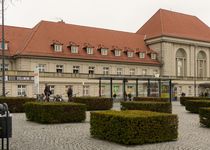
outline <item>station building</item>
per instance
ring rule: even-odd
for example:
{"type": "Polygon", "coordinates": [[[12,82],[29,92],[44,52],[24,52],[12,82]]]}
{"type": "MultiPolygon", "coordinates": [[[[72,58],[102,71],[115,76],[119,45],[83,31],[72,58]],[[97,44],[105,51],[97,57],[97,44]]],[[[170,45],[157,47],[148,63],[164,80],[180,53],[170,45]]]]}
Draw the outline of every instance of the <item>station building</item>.
{"type": "MultiPolygon", "coordinates": [[[[70,24],[62,21],[58,22],[40,21],[37,25],[32,28],[28,28],[9,26],[5,26],[5,68],[6,90],[7,96],[23,96],[34,97],[37,92],[43,93],[45,83],[50,85],[53,94],[59,94],[65,97],[67,89],[69,85],[73,86],[73,91],[75,96],[99,96],[99,81],[95,78],[102,77],[123,77],[127,78],[156,77],[164,77],[173,78],[173,91],[178,97],[183,91],[188,96],[197,96],[204,92],[209,92],[210,82],[210,28],[196,16],[160,9],[135,33],[126,32],[97,28],[70,24]],[[34,83],[37,78],[37,70],[39,70],[38,75],[39,85],[34,83]]],[[[120,97],[123,95],[122,82],[115,80],[112,85],[113,93],[120,97]]],[[[109,81],[102,81],[100,91],[103,96],[110,96],[110,86],[109,81]]],[[[139,80],[138,93],[139,96],[147,96],[147,82],[139,80]]],[[[126,92],[135,95],[136,87],[134,81],[126,80],[126,92]]],[[[157,82],[151,83],[151,96],[157,95],[157,82]]],[[[2,72],[2,62],[0,59],[0,68],[2,72]]],[[[2,86],[0,86],[0,93],[2,93],[2,86]]]]}

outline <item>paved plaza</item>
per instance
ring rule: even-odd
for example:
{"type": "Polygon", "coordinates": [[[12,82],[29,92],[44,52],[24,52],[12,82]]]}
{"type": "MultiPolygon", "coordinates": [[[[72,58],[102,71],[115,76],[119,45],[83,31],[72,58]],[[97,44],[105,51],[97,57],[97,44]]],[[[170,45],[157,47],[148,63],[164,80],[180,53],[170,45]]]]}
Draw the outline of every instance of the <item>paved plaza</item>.
{"type": "MultiPolygon", "coordinates": [[[[27,121],[24,113],[17,114],[13,114],[13,136],[10,140],[10,150],[210,150],[210,129],[206,128],[200,127],[199,121],[199,117],[197,114],[193,114],[186,112],[184,107],[179,104],[179,102],[173,102],[173,113],[178,114],[179,120],[179,135],[177,141],[167,142],[155,144],[150,144],[135,146],[126,146],[110,142],[97,139],[91,138],[90,133],[90,126],[89,121],[90,119],[89,112],[87,112],[87,120],[83,123],[56,124],[50,125],[44,125],[27,121]]],[[[114,109],[119,109],[119,103],[114,103],[114,109]]]]}

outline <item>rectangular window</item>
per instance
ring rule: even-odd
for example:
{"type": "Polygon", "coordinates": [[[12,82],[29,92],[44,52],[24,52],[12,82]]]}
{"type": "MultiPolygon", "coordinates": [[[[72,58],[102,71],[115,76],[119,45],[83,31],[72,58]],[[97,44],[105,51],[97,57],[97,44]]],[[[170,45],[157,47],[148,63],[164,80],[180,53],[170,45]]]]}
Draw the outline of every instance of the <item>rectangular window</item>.
{"type": "Polygon", "coordinates": [[[87,54],[93,54],[93,48],[89,47],[86,48],[87,54]]]}
{"type": "Polygon", "coordinates": [[[78,46],[71,46],[71,53],[78,53],[78,46]]]}
{"type": "Polygon", "coordinates": [[[151,59],[155,59],[154,60],[156,59],[156,54],[155,53],[151,53],[151,59]]]}
{"type": "MultiPolygon", "coordinates": [[[[5,41],[4,50],[8,50],[8,43],[6,42],[5,41]]],[[[0,50],[2,50],[2,42],[0,42],[0,50]]]]}
{"type": "Polygon", "coordinates": [[[117,75],[122,75],[123,73],[123,69],[121,68],[117,68],[117,75]]]}
{"type": "Polygon", "coordinates": [[[62,50],[62,45],[56,44],[54,44],[54,51],[57,52],[61,52],[62,50]]]}
{"type": "Polygon", "coordinates": [[[20,96],[26,96],[26,85],[18,85],[17,88],[17,95],[20,96]]]}
{"type": "Polygon", "coordinates": [[[45,72],[45,70],[46,64],[40,64],[38,65],[39,69],[39,72],[45,72]]]}
{"type": "Polygon", "coordinates": [[[143,69],[142,71],[142,75],[147,75],[147,69],[143,69]]]}
{"type": "Polygon", "coordinates": [[[55,93],[55,85],[49,85],[50,87],[51,94],[54,95],[55,93]]]}
{"type": "Polygon", "coordinates": [[[101,55],[107,55],[108,53],[108,49],[104,48],[101,48],[101,55]]]}
{"type": "Polygon", "coordinates": [[[121,56],[121,50],[115,50],[115,56],[121,56]]]}
{"type": "Polygon", "coordinates": [[[130,75],[135,75],[135,69],[134,68],[130,68],[130,75]]]}
{"type": "MultiPolygon", "coordinates": [[[[4,67],[5,71],[8,71],[9,69],[9,64],[5,64],[4,67]]],[[[4,70],[3,69],[3,65],[1,63],[0,67],[0,71],[4,70]]]]}
{"type": "Polygon", "coordinates": [[[153,70],[153,74],[155,77],[158,73],[158,70],[153,70]]]}
{"type": "Polygon", "coordinates": [[[127,56],[129,57],[133,57],[133,52],[127,52],[127,56]]]}
{"type": "Polygon", "coordinates": [[[104,96],[105,96],[106,92],[106,90],[105,86],[102,85],[101,88],[101,95],[104,96]]]}
{"type": "Polygon", "coordinates": [[[139,55],[139,56],[141,59],[145,58],[145,53],[144,52],[140,52],[139,55]]]}
{"type": "Polygon", "coordinates": [[[56,72],[58,73],[62,73],[63,71],[63,65],[56,65],[56,72]]]}
{"type": "Polygon", "coordinates": [[[95,67],[91,66],[89,66],[89,74],[94,74],[95,67]]]}
{"type": "Polygon", "coordinates": [[[133,92],[134,86],[132,85],[127,85],[127,94],[132,94],[133,92]]]}
{"type": "Polygon", "coordinates": [[[83,96],[89,96],[89,86],[87,85],[83,85],[83,96]]]}
{"type": "Polygon", "coordinates": [[[73,66],[73,73],[75,74],[79,74],[80,66],[73,66]]]}
{"type": "Polygon", "coordinates": [[[187,87],[189,88],[188,91],[189,89],[188,93],[188,96],[192,96],[192,86],[187,87]]]}
{"type": "Polygon", "coordinates": [[[109,67],[103,67],[103,73],[104,75],[108,75],[109,73],[109,67]]]}

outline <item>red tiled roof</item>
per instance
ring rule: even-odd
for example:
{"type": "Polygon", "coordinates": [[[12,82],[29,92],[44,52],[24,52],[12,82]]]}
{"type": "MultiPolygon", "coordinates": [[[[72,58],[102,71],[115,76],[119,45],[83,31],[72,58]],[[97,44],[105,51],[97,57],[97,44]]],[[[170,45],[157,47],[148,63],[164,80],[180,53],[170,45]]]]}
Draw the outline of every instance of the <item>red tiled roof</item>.
{"type": "MultiPolygon", "coordinates": [[[[8,44],[9,49],[5,51],[5,55],[7,55],[11,56],[15,54],[17,50],[23,49],[22,48],[23,46],[26,42],[27,37],[30,35],[31,29],[27,28],[16,27],[10,26],[5,26],[5,41],[8,41],[9,46],[8,44]]],[[[0,34],[0,42],[1,40],[1,35],[2,31],[0,34]]],[[[1,51],[0,54],[1,56],[1,51]]],[[[1,29],[1,25],[0,27],[1,29]]]]}
{"type": "Polygon", "coordinates": [[[136,32],[142,35],[146,35],[146,39],[148,39],[163,36],[167,36],[181,38],[194,40],[210,42],[210,30],[208,26],[199,19],[197,17],[180,13],[176,12],[168,11],[169,10],[160,9],[136,32]]]}
{"type": "Polygon", "coordinates": [[[113,52],[111,52],[113,46],[117,47],[123,51],[125,47],[129,47],[131,49],[136,50],[137,48],[143,51],[150,51],[150,49],[145,45],[144,40],[144,36],[135,33],[131,33],[111,30],[102,29],[82,26],[67,24],[63,22],[55,22],[41,21],[37,26],[33,28],[29,39],[27,43],[20,52],[19,50],[17,54],[24,55],[49,56],[50,57],[75,58],[94,60],[102,60],[115,61],[132,62],[152,64],[159,64],[158,60],[153,60],[148,56],[142,60],[136,55],[132,58],[126,57],[126,53],[122,53],[122,56],[114,56],[113,52]],[[63,52],[55,52],[50,45],[52,45],[53,41],[58,41],[63,44],[63,52]],[[79,54],[71,54],[69,47],[68,47],[70,42],[73,42],[77,45],[79,45],[79,54]],[[93,47],[94,51],[94,55],[88,55],[84,49],[84,43],[88,43],[93,47]],[[106,56],[101,55],[99,50],[97,50],[100,46],[108,48],[108,55],[106,56]]]}

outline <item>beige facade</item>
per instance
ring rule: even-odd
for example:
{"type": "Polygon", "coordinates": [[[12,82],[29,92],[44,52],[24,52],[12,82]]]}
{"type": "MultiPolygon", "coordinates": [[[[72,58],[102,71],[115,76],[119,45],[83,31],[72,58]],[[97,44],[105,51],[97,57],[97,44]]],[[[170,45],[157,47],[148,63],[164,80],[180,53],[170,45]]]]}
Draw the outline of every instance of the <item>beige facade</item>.
{"type": "MultiPolygon", "coordinates": [[[[73,90],[76,96],[99,96],[99,81],[91,78],[100,77],[131,77],[135,78],[146,77],[164,77],[173,79],[173,90],[178,97],[183,91],[188,96],[197,96],[204,92],[210,93],[210,30],[208,26],[196,17],[166,10],[160,9],[135,33],[124,32],[81,26],[74,25],[63,22],[56,22],[42,21],[33,28],[10,27],[6,26],[6,40],[7,48],[5,64],[6,76],[6,90],[9,96],[21,96],[25,95],[31,97],[35,96],[34,79],[34,69],[38,67],[40,71],[39,76],[39,93],[43,93],[45,83],[49,84],[54,94],[59,94],[66,97],[66,90],[69,85],[73,85],[73,90]]],[[[114,93],[122,97],[123,86],[121,81],[113,81],[113,93],[110,92],[110,81],[102,81],[101,92],[103,96],[109,96],[114,93]]],[[[140,96],[147,96],[147,83],[143,81],[139,81],[138,92],[140,96]]],[[[136,88],[135,81],[128,81],[126,84],[126,92],[135,95],[136,88]]],[[[158,83],[152,82],[152,96],[157,93],[156,89],[158,83]]],[[[0,93],[2,88],[0,85],[0,93]]]]}
{"type": "Polygon", "coordinates": [[[157,51],[159,55],[158,59],[162,62],[162,66],[160,70],[161,77],[162,76],[169,76],[173,78],[177,78],[179,80],[174,80],[173,83],[174,83],[177,90],[178,95],[179,95],[183,92],[184,92],[189,96],[194,96],[196,93],[196,96],[207,90],[210,92],[208,88],[201,86],[204,84],[210,84],[210,60],[210,43],[190,40],[174,38],[170,37],[160,37],[162,38],[158,38],[146,41],[146,42],[152,49],[157,51]],[[177,51],[181,49],[186,52],[186,66],[183,70],[187,73],[184,75],[178,75],[177,72],[177,64],[176,59],[177,51]],[[199,68],[198,62],[199,60],[198,56],[200,51],[201,52],[205,54],[205,64],[203,68],[199,68]],[[199,70],[203,69],[204,74],[199,75],[199,70]]]}
{"type": "MultiPolygon", "coordinates": [[[[45,84],[46,82],[50,85],[54,95],[58,94],[64,96],[62,97],[67,98],[66,92],[69,85],[72,85],[75,96],[99,96],[99,81],[91,78],[103,76],[123,76],[127,77],[136,76],[146,76],[148,75],[153,76],[160,73],[160,66],[137,64],[139,63],[119,63],[107,61],[102,62],[98,61],[70,60],[72,59],[56,59],[48,57],[49,58],[38,58],[34,57],[32,58],[18,58],[11,60],[13,61],[6,60],[5,64],[8,64],[9,68],[6,72],[6,92],[9,92],[7,96],[23,96],[23,93],[30,97],[35,97],[34,80],[34,70],[37,66],[42,65],[45,67],[40,70],[39,77],[40,84],[39,91],[40,94],[43,93],[45,84]],[[56,65],[62,65],[62,70],[59,74],[56,65]],[[79,70],[77,74],[74,71],[74,66],[79,66],[79,70]],[[93,67],[94,69],[93,73],[89,73],[89,67],[93,67]],[[104,72],[104,68],[109,68],[107,73],[104,72]]],[[[102,96],[110,96],[110,81],[102,81],[102,96]]],[[[117,87],[117,91],[118,97],[122,97],[122,81],[113,81],[113,87],[117,87]]],[[[126,83],[126,88],[129,93],[135,94],[135,82],[131,81],[128,83],[126,83]],[[131,87],[133,89],[128,89],[131,87]]],[[[146,96],[145,90],[144,88],[144,93],[139,93],[146,96]]],[[[143,92],[143,87],[139,86],[141,87],[143,92]]]]}

